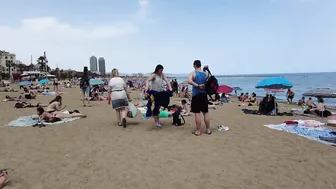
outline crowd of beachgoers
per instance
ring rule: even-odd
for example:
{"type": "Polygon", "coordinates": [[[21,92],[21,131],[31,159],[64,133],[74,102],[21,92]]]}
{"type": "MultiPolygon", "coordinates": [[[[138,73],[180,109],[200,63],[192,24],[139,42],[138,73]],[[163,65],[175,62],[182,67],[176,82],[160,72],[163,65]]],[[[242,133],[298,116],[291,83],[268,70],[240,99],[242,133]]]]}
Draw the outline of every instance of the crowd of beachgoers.
{"type": "MultiPolygon", "coordinates": [[[[176,79],[169,80],[163,72],[164,68],[162,65],[157,65],[152,74],[147,78],[120,78],[118,69],[113,69],[109,78],[102,79],[90,78],[87,69],[84,69],[83,76],[79,79],[75,79],[68,81],[59,81],[53,78],[49,83],[41,84],[37,84],[21,85],[18,90],[11,87],[13,86],[3,81],[0,83],[1,87],[0,92],[11,92],[12,95],[7,95],[3,102],[12,101],[16,102],[14,108],[34,108],[37,115],[35,126],[42,127],[49,123],[56,123],[65,119],[78,118],[87,118],[86,114],[77,108],[70,109],[63,103],[62,99],[67,97],[63,91],[64,88],[79,88],[82,94],[81,99],[83,107],[91,107],[93,101],[104,101],[115,110],[117,118],[117,125],[127,128],[127,118],[134,118],[139,110],[145,118],[153,117],[155,127],[161,128],[165,125],[160,119],[171,117],[173,118],[173,124],[177,126],[184,125],[183,116],[195,116],[195,130],[191,133],[197,136],[204,134],[211,135],[212,131],[210,124],[209,109],[216,110],[218,106],[222,106],[233,101],[237,101],[248,106],[257,106],[257,110],[245,110],[244,113],[249,114],[272,115],[286,115],[293,116],[297,112],[282,112],[279,108],[278,104],[274,95],[267,93],[263,99],[258,99],[255,93],[249,94],[244,92],[239,95],[232,95],[228,93],[218,93],[208,94],[206,88],[207,80],[211,75],[208,66],[202,67],[200,60],[196,60],[192,65],[194,69],[190,74],[188,80],[179,84],[176,79]],[[38,99],[40,95],[49,95],[54,97],[48,104],[38,103],[34,104],[29,101],[33,99],[38,99]],[[134,91],[139,91],[139,96],[134,102],[130,95],[134,91]],[[171,97],[179,99],[179,103],[173,103],[170,101],[171,97]],[[205,129],[202,130],[201,115],[203,115],[205,129]],[[101,82],[92,83],[91,80],[101,80],[101,82]]],[[[323,98],[319,98],[317,105],[312,101],[312,97],[306,100],[304,96],[296,103],[300,107],[304,107],[304,111],[299,114],[313,115],[323,117],[334,117],[330,111],[325,108],[323,98]]],[[[0,186],[6,181],[8,174],[6,170],[1,170],[0,175],[0,186]]],[[[287,90],[288,104],[294,103],[292,100],[295,94],[292,88],[287,90]]],[[[225,130],[228,128],[222,125],[217,130],[225,130]]]]}

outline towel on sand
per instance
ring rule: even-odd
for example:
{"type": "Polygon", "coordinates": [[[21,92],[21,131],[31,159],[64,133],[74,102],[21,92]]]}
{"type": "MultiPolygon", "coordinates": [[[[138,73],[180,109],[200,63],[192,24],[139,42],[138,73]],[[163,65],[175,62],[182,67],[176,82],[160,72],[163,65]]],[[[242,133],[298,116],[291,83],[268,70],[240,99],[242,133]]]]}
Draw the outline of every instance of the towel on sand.
{"type": "MultiPolygon", "coordinates": [[[[8,126],[15,127],[26,127],[33,126],[37,124],[39,124],[38,117],[38,115],[32,115],[30,116],[24,116],[20,117],[17,119],[8,123],[8,126]]],[[[51,123],[45,122],[41,122],[45,125],[52,125],[65,123],[79,119],[81,118],[64,118],[60,121],[51,123]]],[[[70,113],[67,111],[65,111],[61,113],[70,113]]]]}
{"type": "MultiPolygon", "coordinates": [[[[277,130],[282,131],[283,131],[299,135],[300,136],[313,140],[326,144],[331,145],[336,145],[336,143],[330,142],[323,140],[322,140],[325,136],[326,138],[335,137],[334,133],[333,135],[333,130],[327,128],[321,127],[315,127],[307,126],[300,124],[287,125],[286,123],[282,123],[284,124],[272,125],[265,125],[266,127],[277,130]]],[[[299,122],[303,120],[297,120],[299,122]]]]}

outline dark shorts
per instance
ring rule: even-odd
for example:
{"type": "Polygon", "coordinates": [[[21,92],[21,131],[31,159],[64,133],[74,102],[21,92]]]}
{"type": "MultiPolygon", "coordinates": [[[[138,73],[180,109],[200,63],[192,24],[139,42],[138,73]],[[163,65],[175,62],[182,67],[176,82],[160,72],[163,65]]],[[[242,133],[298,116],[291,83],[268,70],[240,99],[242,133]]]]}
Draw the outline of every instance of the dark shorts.
{"type": "Polygon", "coordinates": [[[208,101],[207,94],[199,94],[197,95],[192,97],[191,106],[191,112],[196,113],[201,113],[199,112],[206,113],[208,112],[208,101]]]}
{"type": "Polygon", "coordinates": [[[288,96],[288,99],[293,99],[294,97],[294,95],[290,96],[288,96]]]}

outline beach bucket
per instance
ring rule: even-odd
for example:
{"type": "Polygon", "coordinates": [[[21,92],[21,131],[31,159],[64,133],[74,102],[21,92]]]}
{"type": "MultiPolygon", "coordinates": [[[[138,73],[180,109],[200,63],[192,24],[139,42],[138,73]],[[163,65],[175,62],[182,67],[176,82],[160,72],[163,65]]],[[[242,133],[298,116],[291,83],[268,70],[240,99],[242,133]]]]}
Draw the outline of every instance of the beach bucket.
{"type": "Polygon", "coordinates": [[[129,103],[127,115],[127,117],[131,118],[135,118],[137,115],[137,108],[135,107],[133,103],[129,103]]]}

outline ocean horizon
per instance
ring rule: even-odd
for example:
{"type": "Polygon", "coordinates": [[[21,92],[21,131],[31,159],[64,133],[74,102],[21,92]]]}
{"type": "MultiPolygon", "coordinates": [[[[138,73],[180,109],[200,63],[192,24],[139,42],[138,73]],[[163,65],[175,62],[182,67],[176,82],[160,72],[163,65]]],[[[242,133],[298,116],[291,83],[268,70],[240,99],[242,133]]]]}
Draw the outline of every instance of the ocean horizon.
{"type": "MultiPolygon", "coordinates": [[[[264,79],[268,77],[283,77],[293,83],[293,89],[295,93],[294,100],[292,101],[296,102],[303,97],[302,94],[307,91],[312,89],[319,88],[327,88],[336,89],[336,72],[317,72],[315,73],[288,73],[280,74],[282,73],[270,74],[251,74],[229,75],[214,75],[218,80],[219,85],[227,85],[231,87],[239,87],[243,89],[242,91],[237,91],[238,94],[247,92],[250,94],[253,92],[255,92],[259,98],[265,96],[266,92],[264,89],[256,89],[255,87],[257,83],[264,79]]],[[[327,106],[332,108],[336,108],[336,99],[324,99],[327,106]]],[[[286,101],[286,91],[284,92],[275,94],[279,101],[286,101]]],[[[179,83],[187,80],[188,74],[182,75],[177,75],[173,78],[176,78],[179,83]]],[[[316,102],[316,98],[313,98],[315,102],[316,102]]]]}

